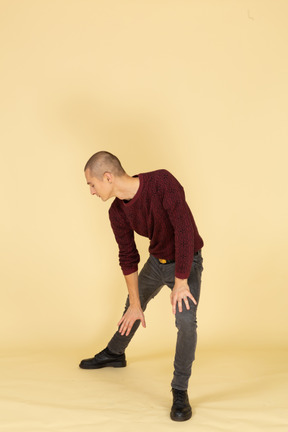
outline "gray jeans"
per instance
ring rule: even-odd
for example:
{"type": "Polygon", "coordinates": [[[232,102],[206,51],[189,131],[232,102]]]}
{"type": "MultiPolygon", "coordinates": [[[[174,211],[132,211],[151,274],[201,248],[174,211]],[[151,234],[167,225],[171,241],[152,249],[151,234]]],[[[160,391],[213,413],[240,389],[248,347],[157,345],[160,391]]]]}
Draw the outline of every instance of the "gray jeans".
{"type": "MultiPolygon", "coordinates": [[[[196,305],[189,299],[190,310],[187,310],[183,303],[183,310],[180,314],[177,307],[175,323],[178,330],[175,356],[174,361],[174,370],[173,379],[171,384],[173,388],[180,390],[187,390],[188,386],[188,382],[191,375],[192,364],[195,358],[195,354],[197,339],[197,319],[196,314],[200,296],[201,276],[203,269],[202,265],[203,261],[201,251],[194,256],[193,263],[188,281],[189,289],[198,304],[196,305]]],[[[144,312],[149,301],[158,294],[163,286],[166,285],[173,290],[175,279],[175,263],[162,264],[151,254],[148,260],[139,274],[139,293],[141,305],[144,312]]],[[[108,347],[112,352],[120,354],[124,352],[139,326],[141,320],[137,320],[134,324],[129,335],[130,336],[123,336],[117,331],[109,342],[108,347]]],[[[129,306],[129,296],[125,306],[124,314],[129,306]]]]}

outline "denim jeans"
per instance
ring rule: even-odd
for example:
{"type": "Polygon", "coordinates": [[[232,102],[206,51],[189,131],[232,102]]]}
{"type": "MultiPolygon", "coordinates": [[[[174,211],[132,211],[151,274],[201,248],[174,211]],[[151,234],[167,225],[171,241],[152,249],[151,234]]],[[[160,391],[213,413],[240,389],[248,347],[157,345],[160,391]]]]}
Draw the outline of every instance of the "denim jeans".
{"type": "MultiPolygon", "coordinates": [[[[178,330],[177,335],[176,349],[174,361],[174,372],[171,386],[179,390],[187,390],[188,386],[188,382],[191,375],[192,364],[195,358],[195,354],[197,339],[197,319],[196,314],[200,296],[201,278],[203,267],[202,265],[203,261],[201,251],[195,255],[188,280],[188,284],[191,292],[197,303],[197,306],[188,298],[190,308],[188,311],[183,302],[183,309],[181,313],[177,309],[175,319],[175,323],[178,330]]],[[[139,275],[139,293],[141,305],[144,312],[149,301],[158,294],[163,286],[166,285],[172,290],[175,282],[175,263],[161,264],[158,259],[151,255],[139,275]]],[[[124,352],[140,324],[140,320],[137,320],[134,324],[129,335],[130,336],[122,335],[117,331],[108,344],[108,348],[114,353],[121,354],[124,352]]],[[[124,314],[129,306],[129,296],[128,296],[125,307],[124,314]]]]}

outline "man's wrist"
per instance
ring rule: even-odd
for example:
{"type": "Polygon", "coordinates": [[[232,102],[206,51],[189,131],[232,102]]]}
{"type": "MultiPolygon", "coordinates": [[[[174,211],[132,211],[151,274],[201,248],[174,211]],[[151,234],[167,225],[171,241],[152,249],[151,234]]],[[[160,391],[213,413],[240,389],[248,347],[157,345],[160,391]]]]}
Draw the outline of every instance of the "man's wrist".
{"type": "Polygon", "coordinates": [[[141,308],[141,306],[140,301],[134,300],[136,301],[130,301],[129,299],[130,307],[135,308],[141,308]]]}
{"type": "Polygon", "coordinates": [[[186,279],[181,279],[177,277],[175,277],[175,285],[176,283],[179,284],[184,284],[182,283],[186,284],[188,281],[187,277],[186,279]]]}

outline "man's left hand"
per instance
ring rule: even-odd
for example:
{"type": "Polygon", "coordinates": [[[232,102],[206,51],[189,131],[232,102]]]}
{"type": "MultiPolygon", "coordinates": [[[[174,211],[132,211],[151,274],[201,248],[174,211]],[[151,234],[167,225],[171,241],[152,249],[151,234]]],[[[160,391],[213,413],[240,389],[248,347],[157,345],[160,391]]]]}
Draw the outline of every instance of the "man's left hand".
{"type": "Polygon", "coordinates": [[[172,307],[172,311],[174,315],[176,314],[177,304],[179,312],[182,312],[183,309],[182,304],[182,300],[188,311],[190,308],[190,304],[189,306],[188,297],[192,300],[195,305],[197,305],[197,303],[190,291],[187,281],[187,279],[181,279],[175,278],[175,284],[170,296],[172,307]]]}

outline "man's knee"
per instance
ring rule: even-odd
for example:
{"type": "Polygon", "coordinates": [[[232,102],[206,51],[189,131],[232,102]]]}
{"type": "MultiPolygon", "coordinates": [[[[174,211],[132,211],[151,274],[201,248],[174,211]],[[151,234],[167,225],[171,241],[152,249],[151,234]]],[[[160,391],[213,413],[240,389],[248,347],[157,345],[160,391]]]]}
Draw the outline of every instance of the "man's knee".
{"type": "Polygon", "coordinates": [[[191,332],[189,331],[194,331],[197,327],[197,322],[196,309],[191,306],[190,307],[189,311],[185,308],[183,308],[182,312],[176,311],[176,316],[175,320],[176,326],[178,330],[186,331],[191,332]]]}

